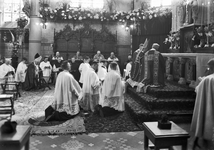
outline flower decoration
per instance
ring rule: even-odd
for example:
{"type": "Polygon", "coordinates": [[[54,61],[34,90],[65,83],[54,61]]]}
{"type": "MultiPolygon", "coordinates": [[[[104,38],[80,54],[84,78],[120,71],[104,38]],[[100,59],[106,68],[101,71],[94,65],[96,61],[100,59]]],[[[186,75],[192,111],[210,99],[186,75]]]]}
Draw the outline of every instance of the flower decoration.
{"type": "Polygon", "coordinates": [[[170,35],[167,36],[167,39],[166,37],[164,42],[165,44],[170,43],[171,44],[169,49],[179,49],[180,47],[180,32],[179,31],[175,32],[170,32],[170,35]]]}
{"type": "Polygon", "coordinates": [[[165,8],[149,8],[145,10],[140,9],[127,12],[118,11],[110,12],[103,10],[81,9],[83,8],[73,8],[67,3],[63,3],[57,6],[59,7],[55,9],[53,9],[47,4],[40,4],[40,15],[45,21],[50,20],[56,21],[57,20],[84,20],[91,19],[103,21],[118,21],[122,23],[130,22],[134,22],[147,19],[152,19],[158,17],[166,16],[171,15],[171,9],[165,8]]]}

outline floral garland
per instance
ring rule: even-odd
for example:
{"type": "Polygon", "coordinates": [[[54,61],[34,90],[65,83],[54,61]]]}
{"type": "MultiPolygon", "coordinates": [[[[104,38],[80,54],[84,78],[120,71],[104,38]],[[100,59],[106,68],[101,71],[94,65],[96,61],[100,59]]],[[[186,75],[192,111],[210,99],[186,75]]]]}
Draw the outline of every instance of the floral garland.
{"type": "Polygon", "coordinates": [[[152,19],[158,17],[166,16],[171,15],[171,9],[165,8],[149,8],[145,10],[139,9],[127,12],[117,11],[112,12],[112,13],[105,10],[100,10],[102,11],[88,9],[78,8],[73,8],[68,5],[69,4],[63,3],[55,9],[53,9],[47,4],[40,4],[40,17],[44,19],[44,21],[51,20],[55,21],[60,20],[79,20],[79,21],[91,19],[102,21],[110,21],[129,22],[142,21],[140,20],[152,19]]]}

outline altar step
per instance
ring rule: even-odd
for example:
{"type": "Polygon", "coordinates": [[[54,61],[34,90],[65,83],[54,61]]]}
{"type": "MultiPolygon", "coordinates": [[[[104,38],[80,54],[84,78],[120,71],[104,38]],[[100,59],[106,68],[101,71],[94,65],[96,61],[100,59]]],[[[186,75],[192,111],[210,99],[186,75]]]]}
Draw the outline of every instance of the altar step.
{"type": "Polygon", "coordinates": [[[191,122],[193,111],[194,110],[149,110],[145,108],[142,104],[140,104],[137,102],[131,97],[129,97],[125,102],[126,109],[129,113],[132,118],[136,123],[140,123],[148,121],[155,121],[160,120],[162,115],[165,114],[167,114],[169,118],[169,120],[173,121],[177,123],[187,123],[191,122]]]}
{"type": "MultiPolygon", "coordinates": [[[[151,111],[156,110],[182,110],[180,109],[187,110],[193,110],[194,106],[195,98],[194,98],[189,97],[185,98],[180,97],[185,94],[182,94],[181,92],[181,96],[176,96],[173,99],[172,93],[167,94],[166,92],[161,98],[158,98],[154,96],[149,94],[137,93],[135,88],[128,88],[128,92],[134,100],[143,106],[144,106],[144,108],[151,111]],[[165,96],[166,98],[163,97],[165,96]]],[[[176,95],[178,94],[175,91],[176,95]]]]}
{"type": "Polygon", "coordinates": [[[127,110],[135,121],[139,123],[147,121],[155,121],[160,120],[163,114],[167,114],[169,117],[169,119],[175,122],[180,123],[184,123],[191,122],[195,101],[195,94],[194,89],[190,88],[186,86],[182,86],[174,84],[167,82],[165,87],[161,89],[159,88],[150,88],[147,94],[139,93],[136,92],[136,88],[128,87],[127,92],[128,92],[128,96],[129,98],[125,100],[127,110]]]}

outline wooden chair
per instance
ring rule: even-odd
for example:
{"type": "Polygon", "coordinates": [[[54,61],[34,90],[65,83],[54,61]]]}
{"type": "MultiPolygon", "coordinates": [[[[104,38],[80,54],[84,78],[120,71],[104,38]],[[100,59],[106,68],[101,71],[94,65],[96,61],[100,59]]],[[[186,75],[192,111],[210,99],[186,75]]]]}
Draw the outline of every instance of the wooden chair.
{"type": "Polygon", "coordinates": [[[15,81],[8,81],[6,77],[3,82],[3,79],[1,83],[0,82],[1,85],[2,91],[3,89],[2,94],[14,94],[14,98],[17,99],[19,95],[20,98],[21,96],[21,95],[19,91],[19,85],[21,84],[15,81]],[[14,86],[15,87],[11,89],[10,86],[14,86]]]}
{"type": "Polygon", "coordinates": [[[8,100],[10,101],[10,105],[6,104],[8,105],[0,105],[0,118],[1,118],[5,119],[4,118],[8,119],[8,116],[10,121],[12,117],[12,115],[16,114],[15,113],[14,106],[14,94],[11,95],[7,94],[0,94],[0,102],[8,100]],[[2,116],[4,117],[1,117],[2,116]]]}
{"type": "Polygon", "coordinates": [[[51,80],[51,76],[44,76],[40,78],[40,84],[41,88],[44,88],[44,91],[46,87],[50,89],[51,90],[50,86],[49,85],[49,84],[51,80]]]}

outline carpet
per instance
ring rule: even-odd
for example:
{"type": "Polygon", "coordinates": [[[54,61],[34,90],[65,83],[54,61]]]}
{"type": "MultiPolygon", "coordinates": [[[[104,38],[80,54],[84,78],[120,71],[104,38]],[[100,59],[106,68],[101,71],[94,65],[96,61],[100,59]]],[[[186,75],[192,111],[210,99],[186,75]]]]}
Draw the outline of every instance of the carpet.
{"type": "Polygon", "coordinates": [[[17,122],[20,125],[29,125],[32,127],[31,131],[31,135],[46,135],[67,134],[73,134],[84,133],[85,131],[84,121],[83,118],[78,116],[65,122],[57,122],[43,123],[40,121],[44,120],[45,113],[44,110],[52,103],[54,99],[53,94],[54,96],[54,90],[48,90],[46,91],[40,90],[38,91],[31,91],[22,93],[22,97],[18,98],[19,99],[14,102],[14,106],[16,113],[17,114],[13,115],[12,120],[17,122]]]}
{"type": "MultiPolygon", "coordinates": [[[[15,102],[14,106],[16,113],[11,119],[19,124],[24,125],[32,125],[32,130],[31,135],[60,135],[84,133],[84,132],[89,133],[96,133],[117,132],[121,132],[140,131],[141,129],[136,125],[127,111],[119,115],[110,117],[102,118],[95,114],[89,116],[84,119],[80,117],[77,117],[73,120],[69,120],[65,122],[41,122],[44,118],[44,110],[51,104],[53,100],[53,96],[54,88],[52,90],[48,90],[44,91],[43,90],[37,91],[30,91],[22,93],[22,97],[18,98],[15,102]]],[[[130,98],[125,94],[125,100],[130,98]]]]}

